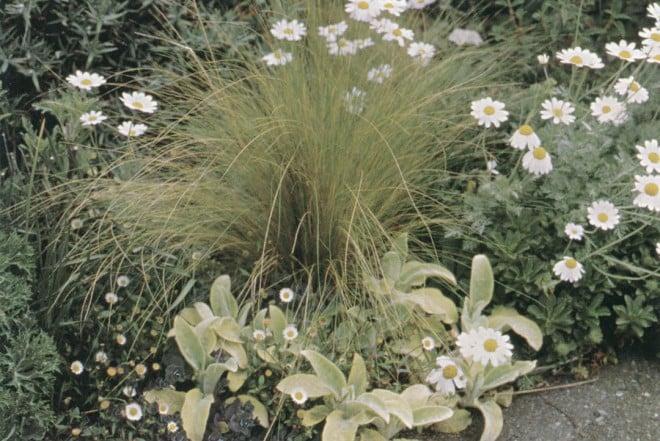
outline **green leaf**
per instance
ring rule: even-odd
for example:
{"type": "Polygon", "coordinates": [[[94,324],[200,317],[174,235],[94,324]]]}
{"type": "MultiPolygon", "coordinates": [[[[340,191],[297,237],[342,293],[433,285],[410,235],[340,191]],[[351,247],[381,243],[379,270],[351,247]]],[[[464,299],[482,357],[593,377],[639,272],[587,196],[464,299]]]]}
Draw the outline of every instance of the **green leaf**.
{"type": "Polygon", "coordinates": [[[167,404],[168,407],[166,415],[172,415],[181,411],[185,398],[187,392],[177,391],[173,389],[165,388],[167,389],[154,389],[146,391],[144,395],[145,400],[149,403],[167,404]]]}
{"type": "Polygon", "coordinates": [[[231,286],[230,277],[227,275],[222,275],[213,282],[210,293],[210,301],[211,307],[216,316],[224,317],[225,316],[236,318],[238,313],[238,306],[236,300],[231,293],[231,286]]]}
{"type": "Polygon", "coordinates": [[[360,441],[389,441],[384,437],[378,432],[374,430],[370,429],[361,429],[360,432],[360,441]]]}
{"type": "Polygon", "coordinates": [[[177,315],[174,320],[175,340],[184,359],[197,371],[204,369],[206,360],[206,354],[204,348],[200,339],[197,335],[192,327],[183,319],[177,315]]]}
{"type": "Polygon", "coordinates": [[[492,313],[488,318],[488,327],[505,332],[511,329],[526,340],[531,347],[537,351],[541,348],[543,341],[543,335],[539,326],[533,321],[521,315],[514,309],[500,306],[493,309],[492,313]]]}
{"type": "Polygon", "coordinates": [[[207,394],[213,394],[216,386],[219,380],[225,372],[230,371],[236,371],[238,367],[235,362],[231,363],[212,363],[205,369],[202,381],[202,391],[207,394]]]}
{"type": "Polygon", "coordinates": [[[331,389],[336,399],[341,399],[342,391],[347,385],[346,380],[342,372],[328,359],[316,351],[310,350],[304,350],[300,352],[311,364],[319,379],[327,386],[331,389]]]}
{"type": "Polygon", "coordinates": [[[326,418],[326,422],[323,429],[321,441],[355,441],[356,434],[359,427],[359,425],[349,419],[345,418],[343,413],[339,410],[333,410],[326,418]]]}
{"type": "Polygon", "coordinates": [[[203,439],[211,406],[214,401],[213,395],[205,395],[199,389],[195,388],[186,393],[184,402],[181,411],[181,416],[182,424],[188,438],[192,441],[202,441],[203,439]]]}
{"type": "Polygon", "coordinates": [[[484,430],[480,438],[480,441],[496,441],[502,431],[503,423],[503,417],[501,409],[494,401],[489,401],[485,402],[477,401],[475,406],[480,410],[484,418],[484,430]]]}
{"type": "Polygon", "coordinates": [[[244,384],[248,377],[248,373],[245,371],[238,371],[234,372],[230,371],[227,374],[228,387],[231,392],[235,392],[239,390],[244,384]]]}
{"type": "Polygon", "coordinates": [[[170,305],[166,311],[164,315],[167,316],[171,312],[175,310],[181,302],[185,299],[192,289],[195,283],[196,283],[196,279],[190,279],[182,289],[180,293],[174,301],[170,305]]]}
{"type": "Polygon", "coordinates": [[[458,318],[457,308],[452,300],[446,297],[437,288],[421,288],[413,290],[410,294],[404,294],[399,297],[401,298],[410,301],[420,306],[427,313],[439,315],[443,322],[450,324],[456,322],[458,318]]]}
{"type": "Polygon", "coordinates": [[[385,403],[388,413],[395,416],[409,429],[413,428],[414,420],[413,411],[410,404],[403,396],[388,390],[380,389],[375,389],[371,392],[380,398],[385,403]]]}
{"type": "Polygon", "coordinates": [[[419,407],[413,410],[414,426],[422,426],[443,421],[451,417],[453,413],[453,410],[446,406],[434,405],[429,406],[419,407]]]}
{"type": "Polygon", "coordinates": [[[438,264],[420,262],[418,261],[409,261],[404,264],[399,278],[396,285],[397,289],[404,291],[408,291],[411,287],[424,285],[427,278],[432,277],[439,278],[455,285],[456,281],[454,275],[447,269],[443,266],[438,264]]]}
{"type": "Polygon", "coordinates": [[[417,407],[421,407],[427,404],[429,398],[433,393],[426,385],[422,384],[414,384],[405,389],[401,394],[401,397],[413,408],[417,407]]]}
{"type": "Polygon", "coordinates": [[[238,324],[233,317],[222,317],[217,319],[212,323],[211,327],[215,332],[218,336],[226,340],[237,343],[242,343],[242,339],[240,334],[241,330],[238,324]]]}
{"type": "Polygon", "coordinates": [[[247,355],[243,346],[241,343],[237,343],[225,340],[221,340],[219,343],[220,348],[230,354],[236,361],[239,367],[243,369],[247,368],[248,362],[247,355]]]}
{"type": "Polygon", "coordinates": [[[399,279],[400,274],[402,266],[402,261],[400,257],[397,253],[393,251],[389,251],[382,256],[381,263],[384,278],[389,281],[394,282],[399,279]]]}
{"type": "Polygon", "coordinates": [[[283,334],[284,329],[287,325],[287,321],[285,316],[281,309],[274,305],[269,306],[270,325],[268,326],[271,331],[276,342],[280,346],[285,344],[285,340],[283,334]]]}
{"type": "Polygon", "coordinates": [[[310,427],[315,425],[319,423],[325,419],[332,410],[331,406],[323,405],[318,405],[313,407],[308,410],[302,411],[304,412],[302,421],[302,425],[306,427],[310,427]]]}
{"type": "Polygon", "coordinates": [[[276,387],[281,392],[289,395],[293,393],[296,389],[300,388],[304,389],[309,398],[315,398],[334,394],[333,392],[329,387],[319,380],[319,379],[316,375],[308,374],[296,374],[287,377],[281,380],[276,387]]]}
{"type": "Polygon", "coordinates": [[[471,271],[469,295],[467,298],[467,304],[470,316],[474,317],[481,314],[484,308],[491,302],[494,288],[494,280],[491,266],[486,256],[482,255],[477,255],[473,257],[471,271]]]}
{"type": "Polygon", "coordinates": [[[365,392],[368,386],[368,380],[366,368],[364,361],[360,355],[356,352],[354,353],[351,370],[349,374],[348,380],[348,384],[353,386],[356,395],[359,395],[365,392]]]}
{"type": "Polygon", "coordinates": [[[486,370],[481,388],[484,392],[514,381],[520,376],[530,372],[536,365],[536,361],[517,361],[512,365],[506,364],[491,368],[486,370]]]}
{"type": "MultiPolygon", "coordinates": [[[[358,396],[352,403],[360,403],[365,406],[367,406],[365,410],[369,410],[377,415],[387,423],[389,423],[390,419],[390,415],[386,404],[378,395],[370,392],[366,392],[358,396]]],[[[351,403],[347,403],[350,408],[351,403]]]]}
{"type": "Polygon", "coordinates": [[[196,302],[193,306],[199,315],[202,321],[215,318],[215,315],[210,307],[206,304],[202,302],[196,302]]]}
{"type": "Polygon", "coordinates": [[[408,233],[402,233],[394,239],[391,250],[395,252],[400,256],[402,261],[406,260],[408,253],[408,233]]]}
{"type": "Polygon", "coordinates": [[[449,418],[438,423],[434,424],[433,428],[437,431],[445,433],[456,433],[460,432],[464,430],[471,424],[472,420],[470,412],[464,409],[455,409],[453,415],[449,418]]]}

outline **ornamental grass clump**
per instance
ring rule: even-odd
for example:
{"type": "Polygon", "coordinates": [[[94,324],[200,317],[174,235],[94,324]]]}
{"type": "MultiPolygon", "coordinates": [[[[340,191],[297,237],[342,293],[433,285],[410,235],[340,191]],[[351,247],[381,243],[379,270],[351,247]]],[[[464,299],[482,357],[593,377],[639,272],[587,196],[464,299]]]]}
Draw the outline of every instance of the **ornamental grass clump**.
{"type": "Polygon", "coordinates": [[[115,175],[130,166],[140,169],[132,177],[96,182],[96,197],[109,207],[109,219],[127,227],[135,241],[167,251],[192,248],[218,258],[244,262],[255,267],[255,274],[265,275],[275,270],[312,275],[314,285],[348,287],[387,245],[388,238],[401,230],[418,230],[428,239],[434,225],[452,223],[445,206],[427,196],[429,188],[449,179],[473,158],[474,145],[463,133],[471,121],[463,105],[476,95],[476,89],[496,85],[507,73],[506,63],[494,66],[508,56],[496,48],[459,50],[444,40],[425,42],[420,16],[374,9],[371,25],[346,4],[347,17],[337,2],[309,2],[304,16],[273,13],[273,22],[264,26],[271,49],[257,62],[246,60],[206,63],[198,59],[167,72],[161,72],[163,85],[158,92],[159,105],[148,133],[156,134],[145,142],[132,138],[134,155],[128,155],[114,167],[115,175]]]}

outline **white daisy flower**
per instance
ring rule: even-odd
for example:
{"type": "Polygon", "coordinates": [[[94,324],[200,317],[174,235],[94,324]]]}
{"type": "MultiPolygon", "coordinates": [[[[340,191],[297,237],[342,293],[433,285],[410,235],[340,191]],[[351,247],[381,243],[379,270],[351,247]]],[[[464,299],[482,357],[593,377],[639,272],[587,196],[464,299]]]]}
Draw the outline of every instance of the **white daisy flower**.
{"type": "Polygon", "coordinates": [[[130,121],[123,121],[117,128],[118,132],[123,135],[127,137],[138,137],[144,134],[147,130],[147,126],[143,124],[136,124],[130,121]]]}
{"type": "Polygon", "coordinates": [[[305,390],[301,387],[297,387],[292,390],[290,395],[293,401],[297,404],[303,404],[307,401],[308,397],[308,396],[305,390]]]}
{"type": "Polygon", "coordinates": [[[141,363],[140,363],[136,365],[134,370],[137,375],[141,377],[145,376],[148,370],[145,364],[141,363]]]}
{"type": "Polygon", "coordinates": [[[383,40],[388,41],[396,41],[400,47],[404,47],[408,42],[414,40],[414,34],[412,30],[399,27],[397,24],[396,27],[391,27],[384,33],[382,35],[383,40]]]}
{"type": "Polygon", "coordinates": [[[429,351],[435,348],[435,342],[433,338],[429,336],[425,336],[427,337],[422,338],[421,342],[423,350],[429,351]]]}
{"type": "Polygon", "coordinates": [[[471,102],[471,116],[477,119],[478,125],[482,125],[488,128],[492,125],[495,127],[499,127],[501,122],[507,121],[509,113],[505,110],[505,104],[501,102],[493,100],[489,97],[471,102]]]}
{"type": "Polygon", "coordinates": [[[517,149],[523,150],[527,148],[531,149],[540,146],[541,144],[540,138],[538,137],[531,126],[527,124],[523,124],[523,125],[519,127],[509,140],[511,146],[517,149]]]}
{"type": "Polygon", "coordinates": [[[95,73],[83,72],[79,70],[76,70],[76,73],[71,75],[67,76],[66,81],[82,90],[88,91],[92,89],[100,86],[106,83],[105,77],[95,73]]]}
{"type": "Polygon", "coordinates": [[[130,282],[130,280],[127,276],[123,275],[121,275],[117,277],[116,283],[118,287],[122,287],[123,288],[128,286],[130,282]]]}
{"type": "Polygon", "coordinates": [[[490,328],[479,327],[478,329],[462,333],[458,335],[456,343],[460,350],[461,355],[466,359],[486,365],[490,363],[494,367],[505,363],[509,361],[512,355],[513,346],[509,341],[509,336],[490,328]]]}
{"type": "Polygon", "coordinates": [[[392,73],[392,66],[388,64],[383,64],[379,66],[370,70],[367,75],[367,80],[383,84],[384,80],[390,77],[392,73]]]}
{"type": "Polygon", "coordinates": [[[608,54],[628,62],[634,62],[634,61],[646,58],[646,55],[640,50],[635,47],[635,43],[628,43],[624,40],[620,40],[619,43],[613,42],[607,43],[605,46],[606,51],[608,54]]]}
{"type": "Polygon", "coordinates": [[[104,298],[107,304],[108,303],[110,305],[114,305],[119,299],[117,295],[113,292],[109,292],[105,294],[104,298]]]}
{"type": "Polygon", "coordinates": [[[255,330],[254,330],[252,335],[253,335],[254,340],[258,342],[265,341],[265,340],[267,336],[266,332],[263,330],[257,329],[255,330]]]}
{"type": "Polygon", "coordinates": [[[426,382],[434,386],[436,390],[444,395],[453,395],[457,389],[461,389],[465,388],[467,381],[463,372],[452,359],[446,356],[441,356],[436,359],[436,364],[439,368],[432,370],[426,378],[426,382]]]}
{"type": "Polygon", "coordinates": [[[643,51],[647,54],[646,62],[656,64],[660,63],[660,47],[644,47],[643,51]]]}
{"type": "Polygon", "coordinates": [[[294,298],[294,291],[289,288],[284,288],[279,291],[279,297],[282,302],[286,303],[290,303],[294,298]]]}
{"type": "Polygon", "coordinates": [[[292,53],[288,52],[284,52],[282,49],[278,49],[262,57],[262,59],[266,64],[268,66],[277,66],[284,65],[292,61],[293,57],[292,53]]]}
{"type": "Polygon", "coordinates": [[[399,27],[397,23],[387,18],[383,18],[379,19],[372,20],[369,24],[370,29],[374,31],[379,34],[385,33],[392,29],[399,27]]]}
{"type": "Polygon", "coordinates": [[[458,46],[471,45],[478,46],[482,44],[483,40],[478,32],[472,30],[456,28],[447,36],[448,40],[458,46]]]}
{"type": "Polygon", "coordinates": [[[638,194],[633,201],[633,204],[639,207],[648,209],[652,211],[659,212],[660,210],[660,175],[648,175],[644,176],[635,176],[635,187],[633,191],[637,191],[638,194]]]}
{"type": "Polygon", "coordinates": [[[578,67],[588,67],[594,69],[599,69],[604,67],[601,58],[596,54],[586,49],[582,49],[581,47],[576,47],[574,48],[564,49],[557,53],[557,57],[561,63],[574,65],[578,67]]]}
{"type": "Polygon", "coordinates": [[[97,111],[91,111],[82,114],[79,119],[83,126],[90,126],[99,124],[108,118],[101,112],[97,111]]]}
{"type": "Polygon", "coordinates": [[[72,362],[70,366],[70,368],[71,372],[75,375],[81,375],[84,371],[84,367],[83,363],[77,360],[73,362],[72,362]]]}
{"type": "Polygon", "coordinates": [[[382,9],[395,16],[398,16],[407,9],[406,0],[382,0],[381,5],[382,9]]]}
{"type": "Polygon", "coordinates": [[[552,119],[553,124],[558,124],[571,125],[575,120],[575,116],[572,115],[575,110],[574,106],[570,102],[562,101],[553,97],[549,100],[545,100],[541,105],[543,109],[540,112],[541,119],[545,120],[552,119]]]}
{"type": "Polygon", "coordinates": [[[355,87],[354,87],[350,92],[346,92],[344,96],[344,100],[346,105],[347,110],[352,113],[358,114],[364,111],[365,103],[366,92],[363,91],[355,87]]]}
{"type": "Polygon", "coordinates": [[[546,54],[541,54],[536,56],[539,64],[543,66],[547,65],[549,63],[550,59],[550,57],[546,54]]]}
{"type": "Polygon", "coordinates": [[[125,345],[127,341],[127,338],[122,334],[118,334],[115,338],[116,343],[121,346],[125,345]]]}
{"type": "Polygon", "coordinates": [[[123,395],[129,398],[135,397],[137,395],[137,391],[136,388],[130,385],[128,385],[124,387],[123,386],[122,391],[123,395]]]}
{"type": "Polygon", "coordinates": [[[72,218],[70,222],[70,228],[73,230],[77,230],[82,228],[84,224],[82,219],[78,218],[72,218]]]}
{"type": "Polygon", "coordinates": [[[660,173],[660,150],[656,139],[644,141],[644,146],[636,145],[636,148],[639,152],[636,158],[640,159],[640,164],[646,168],[647,173],[660,173]]]}
{"type": "Polygon", "coordinates": [[[431,44],[416,42],[412,42],[407,50],[408,55],[417,60],[423,65],[427,65],[434,56],[435,54],[435,47],[431,44]]]}
{"type": "Polygon", "coordinates": [[[660,258],[660,242],[659,242],[657,243],[656,244],[656,253],[660,258]]]}
{"type": "Polygon", "coordinates": [[[330,55],[341,56],[352,55],[357,52],[357,46],[353,41],[341,38],[334,42],[329,42],[327,45],[330,55]]]}
{"type": "Polygon", "coordinates": [[[381,13],[383,9],[381,0],[350,0],[345,6],[345,12],[349,14],[350,18],[357,21],[369,22],[376,18],[381,13]]]}
{"type": "Polygon", "coordinates": [[[130,403],[125,406],[124,412],[128,420],[133,421],[138,421],[142,418],[143,414],[141,406],[137,403],[130,403]]]}
{"type": "Polygon", "coordinates": [[[152,96],[141,92],[134,91],[130,93],[123,92],[120,99],[125,106],[131,109],[137,110],[146,113],[154,113],[157,108],[158,104],[153,98],[152,96]]]}
{"type": "Polygon", "coordinates": [[[564,258],[556,263],[553,267],[553,273],[563,281],[574,283],[580,280],[585,271],[582,264],[573,258],[574,257],[564,256],[564,258]]]}
{"type": "Polygon", "coordinates": [[[618,210],[610,201],[600,200],[593,203],[588,209],[588,223],[602,230],[612,230],[619,223],[620,219],[618,210]]]}
{"type": "Polygon", "coordinates": [[[488,170],[491,174],[496,175],[500,174],[500,173],[497,169],[497,162],[494,160],[488,160],[486,164],[487,172],[488,170]]]}
{"type": "Polygon", "coordinates": [[[616,97],[610,96],[606,96],[602,97],[597,97],[595,101],[590,106],[592,116],[595,116],[600,123],[615,122],[625,114],[625,106],[616,97]]]}
{"type": "Polygon", "coordinates": [[[363,49],[374,45],[373,39],[369,38],[365,38],[363,39],[357,39],[353,41],[355,46],[357,50],[363,49]]]}
{"type": "Polygon", "coordinates": [[[653,19],[657,22],[658,21],[660,21],[660,3],[655,3],[649,4],[647,7],[647,16],[653,19]]]}
{"type": "Polygon", "coordinates": [[[584,230],[583,226],[577,224],[571,223],[567,223],[565,227],[564,232],[567,237],[572,240],[581,241],[584,235],[584,230]]]}
{"type": "Polygon", "coordinates": [[[436,0],[408,0],[408,8],[413,9],[422,9],[427,6],[436,2],[436,0]]]}
{"type": "Polygon", "coordinates": [[[169,404],[162,402],[164,403],[158,403],[158,413],[161,415],[168,415],[170,411],[170,407],[169,404]]]}
{"type": "Polygon", "coordinates": [[[649,95],[647,89],[643,87],[631,77],[625,78],[621,78],[615,83],[614,88],[615,92],[620,95],[626,96],[626,102],[641,103],[648,101],[649,95]]]}
{"type": "Polygon", "coordinates": [[[639,31],[638,35],[643,38],[642,45],[648,48],[656,48],[660,47],[660,27],[656,27],[650,28],[644,28],[640,31],[639,31]]]}
{"type": "Polygon", "coordinates": [[[97,351],[94,357],[96,363],[104,364],[107,363],[108,359],[108,358],[107,354],[103,351],[97,351]]]}
{"type": "Polygon", "coordinates": [[[281,20],[273,24],[273,26],[270,30],[271,34],[276,38],[281,40],[298,41],[302,39],[302,37],[306,35],[306,26],[302,23],[295,19],[291,21],[281,20]]]}
{"type": "Polygon", "coordinates": [[[166,427],[167,427],[168,432],[172,433],[177,432],[179,428],[177,423],[173,421],[169,421],[171,422],[168,422],[166,427]]]}
{"type": "Polygon", "coordinates": [[[338,37],[344,34],[348,28],[348,26],[345,21],[341,21],[341,22],[318,28],[318,32],[320,36],[325,38],[329,42],[336,41],[338,37]]]}
{"type": "Polygon", "coordinates": [[[283,335],[285,340],[287,341],[291,341],[295,339],[298,335],[298,331],[296,327],[294,325],[290,325],[286,327],[285,327],[283,331],[283,335]]]}
{"type": "Polygon", "coordinates": [[[527,151],[523,157],[522,162],[523,167],[531,173],[537,176],[543,175],[548,173],[553,169],[550,155],[544,147],[539,146],[527,151]]]}

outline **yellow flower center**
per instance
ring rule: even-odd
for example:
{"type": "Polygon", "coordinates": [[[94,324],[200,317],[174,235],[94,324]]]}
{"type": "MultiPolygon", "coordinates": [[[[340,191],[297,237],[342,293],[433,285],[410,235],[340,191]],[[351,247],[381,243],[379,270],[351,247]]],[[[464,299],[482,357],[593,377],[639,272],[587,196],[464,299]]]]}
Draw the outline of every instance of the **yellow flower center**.
{"type": "Polygon", "coordinates": [[[648,160],[652,163],[656,164],[660,162],[660,154],[659,154],[655,152],[650,152],[647,156],[648,160]]]}
{"type": "Polygon", "coordinates": [[[533,157],[537,160],[543,160],[546,156],[547,152],[546,151],[543,147],[539,146],[539,147],[534,148],[533,153],[532,151],[533,157]]]}
{"type": "Polygon", "coordinates": [[[648,195],[651,196],[655,196],[658,194],[659,190],[659,186],[657,184],[650,182],[652,183],[647,183],[644,188],[644,192],[648,195]]]}
{"type": "Polygon", "coordinates": [[[578,65],[583,64],[583,60],[580,56],[576,55],[575,55],[571,57],[569,61],[573,64],[574,64],[578,65]]]}
{"type": "Polygon", "coordinates": [[[398,28],[393,31],[393,34],[398,37],[402,35],[402,33],[401,29],[398,28]]]}
{"type": "Polygon", "coordinates": [[[292,339],[296,337],[295,331],[291,330],[288,330],[286,333],[287,338],[292,339]]]}
{"type": "Polygon", "coordinates": [[[443,368],[442,373],[443,377],[448,380],[450,380],[456,377],[458,373],[458,368],[454,365],[448,365],[443,368]]]}
{"type": "Polygon", "coordinates": [[[633,56],[632,55],[629,51],[625,50],[621,50],[619,53],[619,57],[625,59],[629,59],[633,56]]]}
{"type": "Polygon", "coordinates": [[[281,59],[282,55],[280,52],[276,52],[273,54],[276,59],[281,59]]]}
{"type": "Polygon", "coordinates": [[[635,82],[632,82],[629,87],[631,91],[636,92],[640,89],[640,87],[639,83],[635,82]]]}
{"type": "Polygon", "coordinates": [[[301,391],[295,391],[293,395],[293,399],[297,401],[303,401],[305,398],[305,396],[303,392],[301,391]]]}
{"type": "Polygon", "coordinates": [[[359,9],[365,10],[369,8],[369,3],[365,1],[362,1],[357,4],[357,5],[359,9]]]}
{"type": "Polygon", "coordinates": [[[651,34],[651,39],[656,42],[660,42],[660,33],[655,32],[651,34]]]}
{"type": "Polygon", "coordinates": [[[556,108],[552,110],[554,111],[553,112],[554,116],[559,117],[563,116],[563,113],[561,109],[560,108],[556,108]]]}
{"type": "Polygon", "coordinates": [[[495,109],[493,106],[487,105],[483,110],[483,111],[486,115],[490,116],[494,114],[496,110],[495,109]]]}
{"type": "Polygon", "coordinates": [[[284,29],[283,33],[289,35],[293,35],[294,33],[293,29],[291,28],[288,28],[284,29]]]}
{"type": "Polygon", "coordinates": [[[657,62],[660,62],[660,54],[656,54],[652,59],[657,62]]]}
{"type": "Polygon", "coordinates": [[[567,259],[566,258],[565,264],[567,268],[572,269],[576,268],[577,266],[577,262],[575,259],[571,258],[567,259]]]}
{"type": "Polygon", "coordinates": [[[602,113],[606,114],[607,113],[611,112],[611,107],[606,105],[605,104],[602,108],[602,113]]]}
{"type": "Polygon", "coordinates": [[[86,78],[80,81],[80,84],[84,86],[91,86],[93,84],[91,80],[86,78]]]}
{"type": "Polygon", "coordinates": [[[135,101],[132,103],[134,108],[141,109],[144,107],[142,103],[139,101],[135,101]]]}
{"type": "Polygon", "coordinates": [[[599,213],[598,212],[597,218],[600,222],[604,223],[608,221],[609,218],[607,214],[603,212],[599,213]]]}
{"type": "Polygon", "coordinates": [[[531,126],[526,124],[523,124],[519,129],[519,133],[524,136],[529,136],[533,134],[533,130],[531,126]]]}
{"type": "Polygon", "coordinates": [[[134,407],[130,407],[128,411],[129,415],[133,417],[137,416],[139,413],[138,409],[134,407]]]}
{"type": "Polygon", "coordinates": [[[386,3],[382,6],[387,9],[390,9],[394,7],[393,3],[389,2],[386,3]]]}
{"type": "Polygon", "coordinates": [[[488,339],[484,341],[483,346],[484,350],[488,352],[495,352],[498,348],[498,344],[496,340],[494,339],[488,339]]]}

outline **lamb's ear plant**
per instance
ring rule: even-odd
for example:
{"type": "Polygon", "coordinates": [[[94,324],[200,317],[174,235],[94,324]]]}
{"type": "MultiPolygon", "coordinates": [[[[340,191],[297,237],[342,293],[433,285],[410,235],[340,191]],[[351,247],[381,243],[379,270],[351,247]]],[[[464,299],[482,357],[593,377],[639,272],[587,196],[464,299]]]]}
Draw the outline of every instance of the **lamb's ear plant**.
{"type": "MultiPolygon", "coordinates": [[[[496,389],[532,371],[536,365],[536,361],[510,361],[510,347],[507,356],[504,350],[500,359],[490,358],[486,361],[478,356],[479,352],[488,355],[493,355],[508,346],[508,338],[500,333],[512,330],[523,338],[535,351],[541,348],[543,337],[540,328],[532,321],[511,308],[503,307],[495,307],[488,316],[483,312],[492,300],[494,285],[493,273],[487,257],[483,255],[476,255],[472,261],[469,295],[464,300],[460,321],[462,333],[458,338],[457,343],[460,347],[461,357],[456,358],[456,364],[465,376],[465,390],[459,397],[458,404],[462,407],[470,407],[478,409],[484,417],[484,430],[479,441],[495,441],[503,428],[503,418],[500,403],[506,404],[507,400],[501,399],[503,395],[497,393],[496,389]],[[479,339],[479,334],[490,332],[486,339],[479,339]],[[462,340],[463,335],[468,338],[462,340]]],[[[440,430],[446,429],[451,431],[462,428],[460,420],[469,423],[465,413],[457,414],[457,420],[445,426],[439,425],[440,430]]]]}
{"type": "Polygon", "coordinates": [[[313,426],[324,422],[321,441],[356,441],[380,441],[390,439],[402,429],[428,425],[445,420],[453,414],[449,407],[432,403],[428,398],[432,395],[426,386],[421,385],[398,394],[384,389],[368,390],[369,380],[364,360],[358,353],[354,354],[348,379],[337,366],[321,354],[313,350],[304,350],[300,353],[311,365],[316,374],[294,374],[282,380],[277,386],[278,390],[291,396],[294,401],[302,405],[307,399],[323,398],[323,402],[303,411],[302,425],[313,426]],[[363,427],[373,423],[376,429],[363,427]]]}
{"type": "MultiPolygon", "coordinates": [[[[243,385],[247,379],[248,357],[244,347],[245,343],[242,330],[246,329],[245,321],[251,305],[248,303],[239,309],[237,302],[231,292],[230,278],[224,274],[216,279],[210,290],[210,305],[202,302],[197,302],[191,307],[185,308],[175,317],[173,326],[168,335],[174,338],[181,354],[192,369],[196,387],[187,391],[178,391],[170,389],[159,389],[147,391],[145,397],[147,401],[165,404],[169,414],[180,412],[183,428],[191,441],[202,441],[211,409],[215,400],[218,384],[222,378],[226,377],[227,387],[231,393],[236,393],[243,385]]],[[[253,415],[262,426],[267,427],[269,418],[267,409],[258,399],[246,394],[241,394],[236,397],[243,402],[249,402],[253,407],[253,415]]]]}

